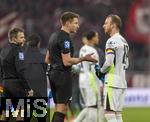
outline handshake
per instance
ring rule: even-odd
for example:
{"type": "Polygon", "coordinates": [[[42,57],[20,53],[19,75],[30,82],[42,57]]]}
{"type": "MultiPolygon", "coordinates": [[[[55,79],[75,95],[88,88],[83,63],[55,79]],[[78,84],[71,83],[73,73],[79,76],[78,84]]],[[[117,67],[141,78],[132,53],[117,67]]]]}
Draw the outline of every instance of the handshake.
{"type": "Polygon", "coordinates": [[[95,66],[95,71],[96,75],[102,82],[104,85],[105,74],[103,73],[101,73],[100,67],[97,63],[95,66]]]}

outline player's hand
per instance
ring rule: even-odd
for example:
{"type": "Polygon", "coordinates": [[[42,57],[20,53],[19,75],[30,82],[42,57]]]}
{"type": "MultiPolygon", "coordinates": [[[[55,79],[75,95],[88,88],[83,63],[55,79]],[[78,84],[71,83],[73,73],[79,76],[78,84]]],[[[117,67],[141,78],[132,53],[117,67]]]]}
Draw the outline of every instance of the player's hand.
{"type": "Polygon", "coordinates": [[[71,72],[73,75],[76,75],[80,73],[80,65],[78,64],[74,65],[72,65],[71,72]]]}
{"type": "Polygon", "coordinates": [[[97,63],[95,66],[95,72],[97,77],[99,78],[101,73],[100,71],[100,67],[97,63]]]}
{"type": "Polygon", "coordinates": [[[28,97],[34,96],[33,95],[33,91],[32,88],[29,92],[28,90],[28,97]]]}
{"type": "Polygon", "coordinates": [[[84,59],[84,61],[88,61],[96,63],[99,62],[93,57],[91,56],[95,53],[91,53],[89,54],[88,54],[83,57],[84,59]]]}
{"type": "Polygon", "coordinates": [[[103,73],[101,73],[100,68],[98,64],[96,64],[95,66],[95,70],[96,76],[102,81],[103,85],[104,83],[105,74],[103,73]]]}

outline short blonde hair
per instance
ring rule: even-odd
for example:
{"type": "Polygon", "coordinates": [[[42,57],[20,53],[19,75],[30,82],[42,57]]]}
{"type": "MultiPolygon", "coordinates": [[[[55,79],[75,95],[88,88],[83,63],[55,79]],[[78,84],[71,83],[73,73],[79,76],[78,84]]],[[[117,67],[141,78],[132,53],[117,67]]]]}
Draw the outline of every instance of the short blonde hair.
{"type": "Polygon", "coordinates": [[[110,17],[112,21],[112,23],[116,24],[117,28],[120,29],[122,25],[122,23],[121,19],[118,15],[112,14],[111,14],[106,17],[109,18],[110,17]]]}

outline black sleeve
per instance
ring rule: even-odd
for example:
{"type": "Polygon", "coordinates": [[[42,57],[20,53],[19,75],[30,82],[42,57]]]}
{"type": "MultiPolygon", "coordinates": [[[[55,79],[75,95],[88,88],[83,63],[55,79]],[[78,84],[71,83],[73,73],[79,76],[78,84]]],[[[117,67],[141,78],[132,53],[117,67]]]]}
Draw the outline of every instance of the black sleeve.
{"type": "Polygon", "coordinates": [[[62,39],[61,38],[60,43],[61,53],[68,54],[66,53],[70,53],[71,49],[71,43],[69,39],[64,39],[66,38],[62,39]]]}
{"type": "Polygon", "coordinates": [[[47,48],[51,53],[50,49],[51,51],[52,49],[53,42],[55,39],[56,34],[54,33],[53,32],[51,36],[50,36],[47,48]]]}
{"type": "Polygon", "coordinates": [[[23,52],[18,50],[16,53],[15,60],[15,65],[18,76],[20,78],[22,82],[22,86],[23,86],[25,90],[29,91],[30,89],[30,88],[25,78],[24,73],[25,69],[24,60],[24,53],[23,52]]]}

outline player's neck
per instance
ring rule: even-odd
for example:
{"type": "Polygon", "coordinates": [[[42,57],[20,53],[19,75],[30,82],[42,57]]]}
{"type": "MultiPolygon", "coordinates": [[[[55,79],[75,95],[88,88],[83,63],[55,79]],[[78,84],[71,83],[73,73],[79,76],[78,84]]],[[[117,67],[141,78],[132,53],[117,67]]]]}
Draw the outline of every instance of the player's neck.
{"type": "Polygon", "coordinates": [[[110,34],[111,37],[117,33],[119,33],[119,30],[113,29],[110,34]]]}
{"type": "Polygon", "coordinates": [[[88,43],[87,45],[93,47],[94,47],[96,46],[92,43],[88,43]]]}
{"type": "Polygon", "coordinates": [[[70,33],[70,32],[68,28],[64,26],[62,26],[61,30],[62,30],[68,33],[69,35],[70,33]]]}

